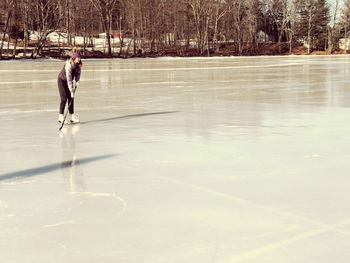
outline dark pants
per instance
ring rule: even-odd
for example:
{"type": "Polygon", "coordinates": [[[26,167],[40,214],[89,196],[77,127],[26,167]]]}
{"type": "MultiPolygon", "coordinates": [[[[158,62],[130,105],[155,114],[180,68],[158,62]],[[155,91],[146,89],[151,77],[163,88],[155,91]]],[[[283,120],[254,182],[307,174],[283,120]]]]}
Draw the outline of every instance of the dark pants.
{"type": "Polygon", "coordinates": [[[69,110],[69,113],[72,114],[74,113],[74,97],[72,100],[71,95],[71,94],[68,87],[67,81],[58,78],[58,87],[61,100],[60,105],[59,112],[60,114],[64,114],[65,105],[66,105],[68,99],[69,110]]]}

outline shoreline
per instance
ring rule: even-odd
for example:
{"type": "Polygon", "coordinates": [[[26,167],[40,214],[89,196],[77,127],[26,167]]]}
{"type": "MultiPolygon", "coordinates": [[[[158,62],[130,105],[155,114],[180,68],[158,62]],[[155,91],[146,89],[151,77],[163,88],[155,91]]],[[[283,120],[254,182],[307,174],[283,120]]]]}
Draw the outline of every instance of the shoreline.
{"type": "MultiPolygon", "coordinates": [[[[119,59],[142,58],[160,58],[164,57],[185,58],[199,58],[222,57],[260,57],[264,56],[273,57],[299,56],[303,55],[308,56],[329,56],[350,54],[350,51],[345,52],[343,50],[338,49],[331,53],[327,51],[312,50],[309,55],[305,46],[295,46],[291,51],[288,43],[266,43],[264,44],[259,44],[256,46],[244,46],[242,52],[238,53],[235,45],[229,44],[222,46],[216,51],[211,50],[202,54],[199,53],[196,47],[174,46],[159,46],[156,51],[144,50],[136,54],[117,52],[111,55],[107,55],[100,50],[94,50],[84,49],[80,46],[77,46],[81,54],[83,59],[119,59]]],[[[23,46],[17,46],[15,58],[13,55],[13,49],[4,49],[0,60],[4,61],[9,60],[25,60],[48,59],[66,60],[66,59],[70,58],[72,47],[68,46],[59,48],[55,46],[45,47],[41,54],[35,57],[31,57],[32,48],[27,49],[26,57],[23,57],[23,46]]]]}
{"type": "MultiPolygon", "coordinates": [[[[209,59],[213,58],[214,59],[241,58],[248,58],[279,57],[283,58],[292,57],[328,57],[345,56],[350,55],[349,53],[337,53],[333,54],[297,54],[275,55],[248,55],[238,56],[230,55],[224,56],[220,55],[216,56],[217,55],[207,56],[165,56],[167,55],[161,56],[139,56],[119,57],[115,56],[97,57],[85,57],[83,55],[81,59],[90,61],[95,60],[115,60],[120,59],[118,60],[139,59],[163,59],[161,58],[168,59],[209,59]]],[[[13,61],[24,62],[24,61],[31,62],[50,61],[48,60],[57,61],[63,61],[71,57],[53,57],[45,56],[41,57],[39,56],[35,58],[26,57],[28,58],[19,57],[11,58],[4,58],[0,59],[0,61],[5,62],[13,61]]]]}

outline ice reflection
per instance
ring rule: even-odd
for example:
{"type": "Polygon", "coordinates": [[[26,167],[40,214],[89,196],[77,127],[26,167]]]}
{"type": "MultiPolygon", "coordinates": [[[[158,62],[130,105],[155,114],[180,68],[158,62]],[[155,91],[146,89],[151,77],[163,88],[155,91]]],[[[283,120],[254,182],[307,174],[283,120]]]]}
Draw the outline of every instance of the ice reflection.
{"type": "Polygon", "coordinates": [[[80,162],[78,156],[77,158],[75,137],[76,137],[79,131],[79,125],[72,126],[63,128],[60,134],[62,150],[62,154],[61,171],[63,176],[69,184],[70,190],[72,192],[85,192],[85,184],[83,170],[81,169],[80,162]]]}

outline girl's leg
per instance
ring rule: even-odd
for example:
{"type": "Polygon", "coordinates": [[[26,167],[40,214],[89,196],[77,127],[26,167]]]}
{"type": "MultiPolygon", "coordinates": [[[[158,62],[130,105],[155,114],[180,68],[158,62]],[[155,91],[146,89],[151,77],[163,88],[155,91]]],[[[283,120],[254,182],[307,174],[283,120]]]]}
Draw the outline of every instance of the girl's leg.
{"type": "Polygon", "coordinates": [[[68,109],[70,114],[74,114],[74,98],[71,98],[70,93],[69,94],[68,103],[71,103],[69,107],[69,109],[68,109]]]}
{"type": "Polygon", "coordinates": [[[58,86],[60,97],[60,103],[59,112],[60,114],[64,114],[64,111],[67,100],[67,94],[64,83],[65,81],[60,80],[62,79],[58,79],[58,86]]]}

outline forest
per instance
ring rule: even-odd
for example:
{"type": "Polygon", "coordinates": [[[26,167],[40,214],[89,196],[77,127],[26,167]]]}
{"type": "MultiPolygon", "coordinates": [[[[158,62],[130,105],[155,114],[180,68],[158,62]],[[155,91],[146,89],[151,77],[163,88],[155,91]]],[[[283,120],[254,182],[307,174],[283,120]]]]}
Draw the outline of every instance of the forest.
{"type": "Polygon", "coordinates": [[[347,45],[340,51],[338,43],[342,40],[347,44],[347,37],[350,19],[350,0],[335,0],[331,1],[321,0],[0,0],[0,58],[13,58],[20,53],[22,57],[55,56],[64,56],[64,50],[78,45],[84,56],[111,57],[157,56],[226,56],[293,54],[303,53],[308,54],[318,53],[330,54],[340,52],[347,52],[347,45]],[[105,33],[105,47],[102,51],[94,43],[101,33],[105,33]],[[49,41],[48,36],[55,31],[60,41],[49,41]],[[83,40],[78,43],[75,42],[77,35],[83,40]],[[35,32],[36,38],[31,37],[35,32]]]}

